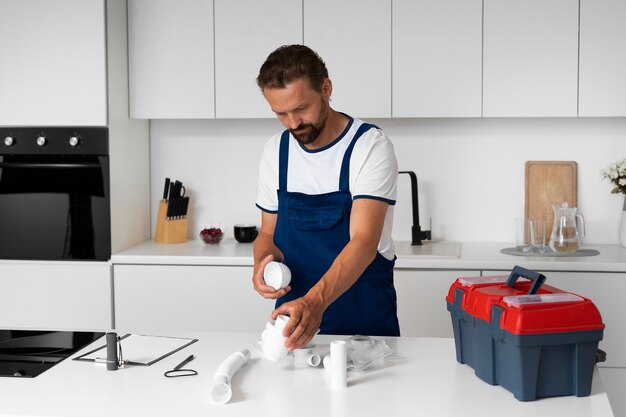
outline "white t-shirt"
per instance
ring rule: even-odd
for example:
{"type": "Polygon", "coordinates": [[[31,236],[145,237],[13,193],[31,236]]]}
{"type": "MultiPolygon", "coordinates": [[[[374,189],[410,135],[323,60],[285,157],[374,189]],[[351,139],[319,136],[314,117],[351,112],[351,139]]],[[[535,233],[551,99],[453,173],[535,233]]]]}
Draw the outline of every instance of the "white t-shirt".
{"type": "MultiPolygon", "coordinates": [[[[380,242],[378,246],[379,253],[389,260],[393,259],[395,251],[391,234],[393,222],[393,207],[396,201],[396,191],[398,167],[392,143],[382,130],[373,128],[366,131],[356,142],[350,159],[349,180],[349,190],[352,195],[352,199],[365,198],[377,199],[389,203],[380,242]]],[[[340,171],[344,154],[354,135],[363,121],[353,118],[339,137],[325,147],[309,151],[290,135],[287,182],[287,191],[314,195],[338,191],[340,171]]],[[[279,152],[281,132],[271,138],[266,144],[261,158],[259,174],[259,184],[256,205],[263,211],[274,213],[278,211],[279,152]]]]}

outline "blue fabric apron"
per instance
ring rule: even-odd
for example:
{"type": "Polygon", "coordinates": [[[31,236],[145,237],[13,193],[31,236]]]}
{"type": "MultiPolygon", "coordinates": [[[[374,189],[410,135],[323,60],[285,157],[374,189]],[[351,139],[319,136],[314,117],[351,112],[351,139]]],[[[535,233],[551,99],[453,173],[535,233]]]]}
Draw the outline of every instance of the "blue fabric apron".
{"type": "MultiPolygon", "coordinates": [[[[284,255],[283,261],[292,272],[291,291],[276,301],[276,308],[285,302],[304,296],[321,278],[350,239],[349,228],[352,198],[349,188],[349,167],[351,154],[357,140],[366,131],[375,126],[364,123],[357,131],[346,151],[342,163],[339,181],[339,191],[316,195],[287,191],[289,132],[285,131],[281,138],[279,156],[278,214],[274,237],[274,242],[284,255]]],[[[396,260],[388,260],[379,253],[354,285],[326,309],[320,327],[320,333],[325,334],[400,336],[397,316],[396,293],[393,282],[393,268],[396,260]]]]}

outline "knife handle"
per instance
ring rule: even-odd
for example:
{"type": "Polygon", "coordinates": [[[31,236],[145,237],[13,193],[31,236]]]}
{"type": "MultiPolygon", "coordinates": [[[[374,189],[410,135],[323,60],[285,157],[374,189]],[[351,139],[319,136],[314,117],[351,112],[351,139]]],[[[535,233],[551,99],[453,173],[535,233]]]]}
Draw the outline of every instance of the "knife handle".
{"type": "Polygon", "coordinates": [[[168,195],[170,188],[170,178],[165,177],[165,184],[163,194],[163,200],[167,201],[168,199],[168,195]]]}
{"type": "Polygon", "coordinates": [[[166,216],[166,220],[171,220],[172,215],[173,211],[173,199],[170,198],[167,202],[167,209],[166,216]]]}
{"type": "Polygon", "coordinates": [[[183,203],[182,214],[184,218],[185,216],[186,218],[188,209],[189,203],[189,197],[187,196],[186,195],[183,199],[183,203]]]}

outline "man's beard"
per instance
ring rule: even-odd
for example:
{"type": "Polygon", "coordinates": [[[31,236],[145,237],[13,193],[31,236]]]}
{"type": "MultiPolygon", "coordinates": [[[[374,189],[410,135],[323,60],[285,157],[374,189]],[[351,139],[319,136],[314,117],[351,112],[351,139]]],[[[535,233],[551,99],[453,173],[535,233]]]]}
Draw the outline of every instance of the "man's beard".
{"type": "Polygon", "coordinates": [[[329,112],[329,106],[322,98],[322,106],[319,119],[316,124],[306,123],[302,123],[295,129],[289,129],[290,132],[301,145],[307,145],[312,143],[319,137],[325,126],[329,112]]]}

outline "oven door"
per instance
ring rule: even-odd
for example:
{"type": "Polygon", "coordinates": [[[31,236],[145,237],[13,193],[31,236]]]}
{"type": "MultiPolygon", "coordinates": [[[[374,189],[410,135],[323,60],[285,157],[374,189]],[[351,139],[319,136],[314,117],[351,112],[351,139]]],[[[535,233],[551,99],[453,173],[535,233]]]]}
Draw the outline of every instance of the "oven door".
{"type": "Polygon", "coordinates": [[[109,165],[108,156],[95,156],[75,155],[61,156],[53,155],[39,156],[8,155],[0,157],[0,243],[0,259],[59,260],[109,260],[111,253],[109,179],[109,165]]]}

